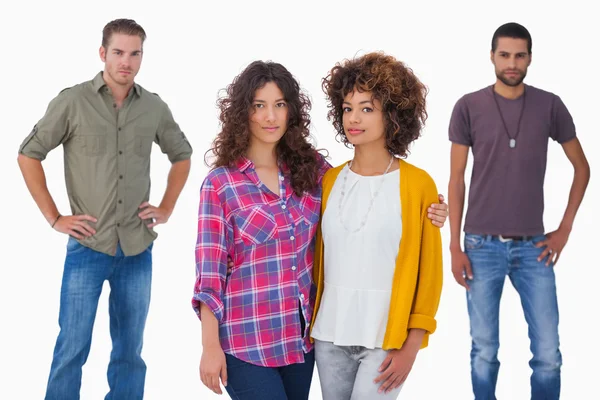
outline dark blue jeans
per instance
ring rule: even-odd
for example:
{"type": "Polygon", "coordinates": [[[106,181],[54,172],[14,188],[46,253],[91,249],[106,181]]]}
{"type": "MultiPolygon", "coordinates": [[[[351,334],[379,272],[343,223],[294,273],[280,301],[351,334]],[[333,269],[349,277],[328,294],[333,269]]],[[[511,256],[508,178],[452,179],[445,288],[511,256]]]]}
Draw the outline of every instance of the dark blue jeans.
{"type": "Polygon", "coordinates": [[[151,246],[140,254],[133,256],[125,256],[119,245],[115,257],[95,251],[80,244],[75,239],[69,238],[62,282],[59,320],[60,332],[56,343],[45,400],[76,400],[80,398],[79,394],[83,368],[90,350],[93,326],[99,299],[104,281],[108,279],[111,289],[109,301],[110,331],[113,346],[108,369],[108,381],[110,389],[105,400],[142,400],[145,380],[146,366],[141,356],[144,328],[150,300],[152,261],[151,246]]]}
{"type": "Polygon", "coordinates": [[[560,372],[562,361],[559,345],[558,325],[559,317],[553,265],[546,267],[546,260],[536,261],[543,249],[535,247],[536,243],[544,239],[543,235],[537,236],[527,241],[501,241],[497,237],[466,234],[464,244],[466,253],[472,265],[473,280],[468,280],[470,289],[467,293],[468,308],[471,326],[472,345],[471,360],[473,389],[476,400],[494,400],[496,383],[500,365],[497,357],[499,346],[499,306],[505,280],[507,275],[519,295],[529,329],[530,347],[533,356],[529,364],[532,369],[531,382],[531,400],[558,400],[560,395],[560,372]]]}
{"type": "Polygon", "coordinates": [[[307,400],[314,370],[314,349],[305,355],[305,362],[281,367],[264,367],[251,364],[240,360],[228,354],[226,356],[228,380],[226,390],[233,400],[307,400]]]}

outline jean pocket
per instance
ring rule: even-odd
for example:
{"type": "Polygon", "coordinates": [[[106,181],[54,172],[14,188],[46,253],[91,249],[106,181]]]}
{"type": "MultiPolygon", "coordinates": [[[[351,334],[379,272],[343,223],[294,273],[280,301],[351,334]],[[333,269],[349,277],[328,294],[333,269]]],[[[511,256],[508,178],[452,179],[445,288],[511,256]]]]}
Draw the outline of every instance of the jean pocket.
{"type": "Polygon", "coordinates": [[[471,234],[465,234],[464,241],[464,246],[465,250],[475,250],[479,249],[484,246],[485,241],[485,237],[481,235],[471,234]]]}
{"type": "Polygon", "coordinates": [[[74,237],[70,236],[69,237],[67,244],[67,253],[72,255],[80,252],[84,250],[86,247],[78,242],[74,237]]]}
{"type": "Polygon", "coordinates": [[[528,242],[527,240],[527,244],[529,244],[534,247],[536,247],[539,242],[546,240],[546,235],[536,235],[538,236],[533,236],[528,242]]]}

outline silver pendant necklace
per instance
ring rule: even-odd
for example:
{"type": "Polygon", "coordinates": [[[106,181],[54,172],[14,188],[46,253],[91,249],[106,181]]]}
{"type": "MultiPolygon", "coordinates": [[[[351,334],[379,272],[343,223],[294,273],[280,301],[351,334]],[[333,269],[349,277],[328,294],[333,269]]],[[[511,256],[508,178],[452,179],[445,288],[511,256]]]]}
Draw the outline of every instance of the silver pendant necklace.
{"type": "Polygon", "coordinates": [[[495,101],[496,107],[501,119],[503,124],[504,130],[509,139],[509,146],[511,149],[516,147],[516,139],[520,132],[521,125],[521,121],[524,113],[526,96],[526,86],[523,93],[523,98],[518,122],[517,131],[514,138],[510,136],[508,131],[507,126],[497,100],[496,93],[494,88],[492,88],[494,101],[495,101]]]}
{"type": "Polygon", "coordinates": [[[396,157],[392,156],[388,165],[385,171],[382,176],[381,180],[377,189],[373,195],[366,213],[363,218],[358,228],[354,229],[350,229],[346,226],[342,217],[342,206],[346,191],[346,187],[347,179],[350,169],[352,165],[352,161],[348,164],[348,168],[345,172],[342,185],[341,193],[338,206],[338,216],[340,223],[345,230],[350,233],[357,233],[366,225],[366,221],[369,214],[373,206],[375,199],[382,187],[386,175],[390,169],[395,158],[396,157]]]}

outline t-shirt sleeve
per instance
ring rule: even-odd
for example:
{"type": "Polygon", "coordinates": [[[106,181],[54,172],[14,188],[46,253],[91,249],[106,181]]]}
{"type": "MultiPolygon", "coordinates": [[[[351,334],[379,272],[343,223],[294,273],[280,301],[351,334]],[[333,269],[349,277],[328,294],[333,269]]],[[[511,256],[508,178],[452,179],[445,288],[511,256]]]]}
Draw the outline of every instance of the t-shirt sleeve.
{"type": "Polygon", "coordinates": [[[566,142],[576,137],[576,131],[573,119],[567,108],[560,97],[556,96],[553,103],[552,110],[552,120],[550,137],[554,140],[561,144],[566,142]]]}
{"type": "Polygon", "coordinates": [[[451,142],[467,146],[472,146],[472,140],[470,128],[470,123],[468,109],[465,97],[462,97],[455,105],[451,117],[449,127],[449,139],[451,142]]]}

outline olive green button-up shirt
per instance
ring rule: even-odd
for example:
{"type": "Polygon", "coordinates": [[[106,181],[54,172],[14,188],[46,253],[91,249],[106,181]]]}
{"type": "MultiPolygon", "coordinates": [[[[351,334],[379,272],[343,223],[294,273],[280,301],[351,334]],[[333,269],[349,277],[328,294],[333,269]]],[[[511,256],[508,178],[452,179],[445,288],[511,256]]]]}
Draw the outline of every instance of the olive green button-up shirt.
{"type": "Polygon", "coordinates": [[[139,206],[150,198],[150,156],[153,142],[157,143],[172,163],[189,159],[192,153],[192,148],[173,117],[167,105],[156,95],[135,84],[120,108],[116,107],[110,89],[106,85],[100,72],[94,79],[64,90],[51,101],[45,114],[22,143],[19,152],[26,156],[44,161],[49,151],[62,144],[64,148],[64,162],[67,191],[73,215],[86,214],[96,217],[97,223],[87,222],[96,230],[96,234],[79,241],[85,246],[106,254],[115,255],[118,242],[126,256],[142,253],[158,235],[146,225],[152,221],[138,218],[139,206]]]}

